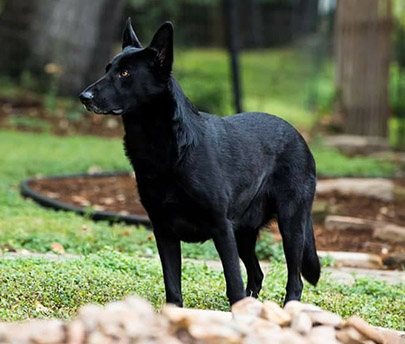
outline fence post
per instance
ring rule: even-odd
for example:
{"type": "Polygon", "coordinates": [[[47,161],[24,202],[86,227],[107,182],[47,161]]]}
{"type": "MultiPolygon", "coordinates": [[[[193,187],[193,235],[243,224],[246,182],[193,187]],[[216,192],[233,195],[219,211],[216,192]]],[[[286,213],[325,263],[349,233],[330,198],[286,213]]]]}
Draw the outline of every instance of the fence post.
{"type": "Polygon", "coordinates": [[[239,50],[240,46],[239,41],[239,27],[237,7],[237,0],[225,0],[225,7],[226,29],[227,45],[231,60],[231,68],[233,88],[234,100],[235,108],[238,113],[242,112],[241,85],[240,80],[239,57],[239,50]]]}

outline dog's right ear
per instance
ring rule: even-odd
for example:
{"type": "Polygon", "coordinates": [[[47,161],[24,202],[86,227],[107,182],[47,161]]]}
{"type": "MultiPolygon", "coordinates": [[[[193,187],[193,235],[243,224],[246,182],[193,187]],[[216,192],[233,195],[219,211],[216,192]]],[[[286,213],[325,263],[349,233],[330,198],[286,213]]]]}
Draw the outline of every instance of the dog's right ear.
{"type": "Polygon", "coordinates": [[[128,17],[123,34],[122,46],[122,50],[128,46],[132,46],[136,48],[142,48],[142,46],[136,35],[131,23],[131,19],[132,18],[128,17]]]}

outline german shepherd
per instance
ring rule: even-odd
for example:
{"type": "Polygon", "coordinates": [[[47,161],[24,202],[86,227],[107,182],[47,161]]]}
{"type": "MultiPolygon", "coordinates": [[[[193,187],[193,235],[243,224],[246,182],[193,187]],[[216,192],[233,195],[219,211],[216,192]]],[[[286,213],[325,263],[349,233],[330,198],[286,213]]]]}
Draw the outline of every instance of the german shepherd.
{"type": "Polygon", "coordinates": [[[285,301],[300,300],[303,287],[301,276],[315,286],[320,276],[320,266],[315,245],[311,214],[316,184],[316,171],[314,159],[303,137],[287,122],[275,116],[256,112],[242,113],[223,118],[198,111],[184,93],[172,74],[173,56],[173,25],[166,21],[155,34],[150,45],[144,48],[138,39],[128,18],[123,35],[122,50],[106,67],[105,75],[82,92],[79,98],[87,109],[99,114],[121,115],[125,129],[124,144],[127,155],[135,171],[141,201],[151,220],[163,269],[167,302],[182,306],[180,241],[200,243],[212,238],[222,263],[226,282],[226,292],[231,305],[247,296],[258,297],[262,285],[263,275],[254,249],[259,230],[273,218],[277,218],[288,269],[285,301]],[[243,261],[247,271],[247,288],[243,286],[239,258],[243,261]]]}

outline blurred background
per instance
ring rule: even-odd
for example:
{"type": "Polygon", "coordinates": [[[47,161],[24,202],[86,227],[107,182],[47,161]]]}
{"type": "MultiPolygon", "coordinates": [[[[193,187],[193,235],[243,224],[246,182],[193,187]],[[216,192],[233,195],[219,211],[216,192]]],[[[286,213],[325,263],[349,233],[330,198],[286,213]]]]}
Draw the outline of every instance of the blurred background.
{"type": "MultiPolygon", "coordinates": [[[[241,111],[264,111],[285,118],[305,136],[315,157],[318,176],[318,189],[312,212],[318,250],[324,252],[323,265],[341,266],[342,262],[328,254],[334,251],[373,254],[367,261],[376,263],[372,268],[405,269],[405,0],[23,0],[0,0],[0,319],[20,320],[32,317],[71,317],[80,305],[90,302],[104,303],[134,293],[149,298],[157,308],[165,301],[159,266],[141,259],[158,254],[151,231],[122,222],[125,216],[146,215],[135,189],[133,174],[93,175],[98,172],[131,170],[122,146],[123,131],[120,117],[95,115],[87,112],[79,102],[78,93],[102,75],[109,59],[121,49],[121,36],[126,18],[130,16],[137,35],[146,47],[160,24],[170,19],[175,25],[175,55],[174,74],[188,96],[200,110],[224,116],[241,111]],[[22,181],[40,176],[24,184],[43,197],[79,208],[84,218],[71,213],[45,209],[20,194],[22,181]],[[80,255],[91,259],[43,263],[28,255],[44,253],[80,255]],[[109,212],[115,223],[90,221],[92,212],[109,212]],[[25,255],[20,261],[6,263],[2,258],[3,254],[25,255]],[[46,178],[55,175],[71,175],[65,178],[46,178]]],[[[350,287],[325,279],[317,289],[306,288],[305,300],[346,316],[357,314],[377,325],[405,330],[403,319],[403,284],[391,288],[384,284],[369,284],[363,278],[350,287]]],[[[276,222],[260,234],[256,249],[259,259],[272,259],[272,275],[267,279],[264,298],[281,302],[284,288],[284,257],[276,222]]],[[[205,269],[188,268],[185,288],[186,306],[226,310],[228,306],[223,285],[201,281],[210,273],[205,269]]],[[[214,244],[207,242],[200,245],[182,244],[182,257],[196,259],[218,259],[214,244]]],[[[345,259],[358,268],[355,258],[345,259]]]]}
{"type": "Polygon", "coordinates": [[[189,97],[202,110],[223,116],[238,111],[263,111],[279,115],[307,133],[342,133],[387,139],[372,140],[372,144],[388,144],[395,149],[405,149],[405,82],[404,77],[405,55],[405,3],[400,0],[183,0],[168,1],[147,0],[0,0],[0,117],[2,126],[38,131],[46,130],[61,134],[69,132],[115,135],[120,131],[115,119],[96,119],[96,126],[86,122],[93,120],[82,111],[76,95],[87,85],[101,75],[109,58],[119,51],[121,34],[125,18],[131,16],[137,33],[143,43],[148,44],[154,32],[163,21],[170,20],[174,23],[176,37],[175,74],[189,97]]]}

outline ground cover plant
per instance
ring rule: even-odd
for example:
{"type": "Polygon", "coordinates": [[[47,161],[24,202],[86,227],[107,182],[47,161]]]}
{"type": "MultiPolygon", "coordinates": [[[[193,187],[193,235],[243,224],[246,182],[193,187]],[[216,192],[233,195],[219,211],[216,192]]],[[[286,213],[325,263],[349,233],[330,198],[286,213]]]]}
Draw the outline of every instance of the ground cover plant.
{"type": "MultiPolygon", "coordinates": [[[[153,236],[149,231],[118,224],[111,226],[105,223],[96,223],[69,213],[46,210],[19,195],[18,184],[25,178],[33,176],[84,172],[88,170],[124,170],[129,169],[120,140],[94,137],[59,137],[49,134],[40,134],[0,131],[0,241],[1,251],[14,250],[20,253],[23,249],[36,252],[52,252],[54,242],[61,244],[66,252],[85,257],[80,259],[55,261],[33,258],[22,258],[15,260],[0,259],[0,319],[9,321],[37,317],[72,317],[80,305],[90,302],[103,303],[121,298],[128,294],[137,293],[149,299],[159,308],[164,299],[164,293],[159,260],[146,260],[145,256],[152,256],[156,251],[153,236]]],[[[403,285],[388,286],[384,283],[365,279],[358,279],[353,287],[342,285],[323,276],[319,288],[307,287],[302,301],[312,302],[345,316],[357,314],[376,325],[404,328],[400,314],[404,314],[405,289],[403,285]]],[[[227,309],[222,274],[207,267],[186,263],[183,273],[185,287],[185,304],[189,307],[216,309],[227,309]]],[[[272,256],[272,269],[266,280],[262,299],[272,299],[282,302],[285,270],[281,248],[271,244],[271,238],[264,236],[257,247],[261,258],[272,256]]],[[[216,259],[216,251],[209,242],[201,245],[190,245],[183,247],[183,256],[193,258],[216,259]]],[[[332,173],[328,164],[321,157],[318,161],[318,167],[332,173]]]]}
{"type": "MultiPolygon", "coordinates": [[[[91,302],[101,304],[123,298],[127,295],[135,293],[150,300],[156,309],[160,309],[164,301],[164,293],[160,263],[157,258],[151,260],[108,250],[89,255],[83,259],[74,259],[55,261],[40,258],[9,260],[2,260],[0,264],[0,320],[20,320],[28,318],[61,318],[68,319],[74,316],[79,306],[91,302]]],[[[359,278],[351,287],[331,280],[326,273],[321,279],[317,288],[306,286],[303,296],[303,302],[310,302],[346,317],[356,314],[375,325],[385,326],[404,330],[403,315],[405,311],[405,294],[403,285],[388,285],[382,282],[359,278]]],[[[205,309],[228,310],[228,302],[223,292],[224,280],[221,272],[213,270],[204,265],[187,262],[183,266],[184,306],[205,309]]],[[[275,261],[265,279],[261,300],[273,300],[281,304],[284,295],[285,265],[275,261]]]]}
{"type": "MultiPolygon", "coordinates": [[[[159,261],[144,258],[156,254],[154,236],[147,230],[118,224],[111,226],[102,222],[96,223],[69,213],[46,210],[19,195],[18,184],[27,177],[93,171],[130,170],[120,139],[88,136],[56,137],[45,123],[25,119],[12,122],[10,127],[17,128],[21,125],[44,133],[35,133],[0,130],[0,248],[1,252],[25,250],[44,253],[54,251],[53,243],[59,243],[68,254],[81,255],[81,259],[53,261],[35,258],[22,258],[15,260],[0,259],[0,319],[6,321],[48,317],[71,318],[80,305],[90,302],[103,303],[136,293],[149,299],[158,309],[165,298],[159,261]]],[[[301,129],[308,130],[318,116],[312,115],[308,87],[324,90],[319,99],[326,109],[333,90],[332,73],[327,65],[319,81],[327,86],[319,87],[309,77],[312,72],[301,68],[304,63],[282,63],[288,60],[292,62],[301,57],[289,49],[248,52],[241,57],[246,67],[242,76],[246,85],[245,108],[271,112],[283,116],[301,129]],[[308,86],[294,88],[293,80],[308,86]],[[257,77],[256,88],[247,85],[257,77]],[[266,69],[254,68],[261,62],[266,69]]],[[[360,315],[373,324],[405,330],[403,319],[405,300],[405,285],[389,285],[367,279],[356,279],[354,286],[348,287],[322,276],[319,288],[305,287],[303,302],[313,302],[345,317],[354,314],[360,315]]],[[[228,71],[227,58],[223,51],[192,50],[179,53],[176,59],[176,73],[190,97],[208,111],[221,114],[231,113],[231,95],[227,81],[228,71]],[[214,85],[214,91],[203,85],[214,85]],[[199,75],[204,82],[195,81],[199,75]]],[[[214,309],[227,309],[223,278],[222,274],[207,267],[186,263],[183,271],[185,306],[214,309]]],[[[312,147],[319,175],[391,176],[397,167],[391,163],[383,163],[367,157],[348,158],[316,141],[312,147]]],[[[272,299],[281,303],[284,296],[285,275],[283,257],[280,245],[274,244],[271,237],[264,234],[258,244],[257,251],[261,259],[272,258],[272,270],[265,280],[262,299],[272,299]]],[[[184,245],[182,250],[184,258],[217,259],[217,254],[211,242],[200,245],[184,245]]],[[[64,107],[63,115],[79,124],[88,118],[77,109],[77,100],[58,98],[58,105],[64,107]]],[[[0,82],[0,96],[20,98],[26,91],[17,89],[13,83],[0,82]]]]}

